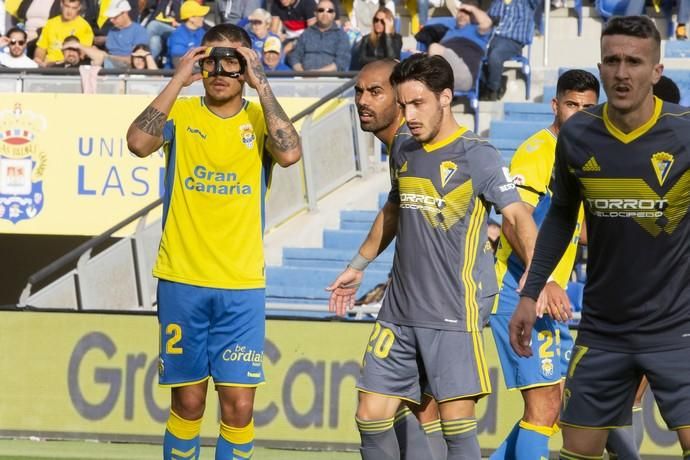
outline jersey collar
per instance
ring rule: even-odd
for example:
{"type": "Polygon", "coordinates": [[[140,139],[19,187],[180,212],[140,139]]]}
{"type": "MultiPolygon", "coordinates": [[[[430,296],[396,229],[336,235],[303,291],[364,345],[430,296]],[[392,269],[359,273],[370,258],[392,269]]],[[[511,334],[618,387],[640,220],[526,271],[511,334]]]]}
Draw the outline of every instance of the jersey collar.
{"type": "Polygon", "coordinates": [[[655,107],[652,116],[642,125],[629,133],[624,133],[612,123],[608,116],[608,103],[605,103],[603,109],[603,119],[605,126],[611,135],[624,144],[628,144],[641,136],[651,129],[655,124],[661,112],[663,103],[658,97],[654,96],[655,107]]]}
{"type": "Polygon", "coordinates": [[[424,150],[428,153],[432,152],[448,145],[462,136],[469,129],[465,127],[460,126],[455,132],[446,138],[438,142],[434,143],[428,143],[422,144],[424,150]]]}

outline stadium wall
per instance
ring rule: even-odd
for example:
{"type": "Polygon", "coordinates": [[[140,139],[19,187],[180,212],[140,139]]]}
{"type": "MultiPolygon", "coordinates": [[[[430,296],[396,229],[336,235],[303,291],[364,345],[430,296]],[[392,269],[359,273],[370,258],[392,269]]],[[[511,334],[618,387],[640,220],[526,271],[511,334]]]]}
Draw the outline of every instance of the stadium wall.
{"type": "MultiPolygon", "coordinates": [[[[0,312],[0,372],[3,390],[0,394],[0,436],[161,442],[169,401],[168,390],[157,386],[158,362],[158,325],[154,315],[59,312],[34,312],[10,310],[0,312]]],[[[258,390],[255,418],[258,444],[287,447],[344,449],[355,447],[359,441],[354,422],[356,401],[355,382],[360,362],[371,328],[371,323],[319,321],[268,320],[264,361],[267,383],[258,390]]],[[[485,342],[494,393],[480,402],[478,409],[480,444],[487,452],[497,447],[522,413],[519,393],[505,391],[493,341],[487,336],[485,342]]],[[[645,434],[641,453],[656,457],[677,456],[680,451],[674,434],[667,431],[649,394],[645,404],[645,434]]],[[[205,442],[214,443],[217,436],[218,409],[211,391],[202,433],[205,442]]],[[[557,436],[551,443],[552,451],[559,448],[560,440],[557,436]]],[[[239,352],[234,358],[243,359],[239,352]]]]}

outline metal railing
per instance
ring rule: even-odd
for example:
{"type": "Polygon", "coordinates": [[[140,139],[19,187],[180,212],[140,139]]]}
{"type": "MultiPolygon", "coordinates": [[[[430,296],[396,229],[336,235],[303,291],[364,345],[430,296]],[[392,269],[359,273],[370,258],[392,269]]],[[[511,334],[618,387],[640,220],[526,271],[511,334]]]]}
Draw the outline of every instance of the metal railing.
{"type": "MultiPolygon", "coordinates": [[[[150,308],[154,306],[155,281],[150,274],[155,256],[152,252],[150,241],[157,243],[156,235],[150,230],[154,224],[160,234],[160,222],[146,223],[148,214],[162,204],[162,200],[158,199],[99,235],[84,243],[30,276],[20,296],[18,307],[41,306],[48,308],[89,309],[117,309],[128,308],[121,305],[136,302],[138,308],[150,308]],[[120,306],[108,306],[106,299],[94,299],[93,293],[97,290],[86,287],[84,279],[95,279],[94,269],[104,266],[102,261],[91,256],[94,249],[102,245],[116,233],[136,221],[137,229],[133,235],[111,246],[95,257],[100,257],[110,252],[118,256],[119,263],[126,268],[119,271],[115,267],[108,272],[118,273],[124,284],[131,284],[122,289],[135,288],[133,293],[112,292],[113,296],[119,298],[120,306]],[[76,268],[46,286],[46,281],[63,271],[76,261],[76,268]],[[63,305],[52,305],[46,297],[53,288],[53,298],[59,298],[63,305]],[[43,291],[33,292],[34,288],[45,284],[43,291]],[[112,249],[119,245],[125,249],[112,249]]],[[[277,187],[292,187],[289,191],[272,189],[277,204],[273,213],[270,196],[267,204],[267,230],[283,222],[300,211],[316,209],[319,198],[366,170],[366,154],[361,154],[366,145],[356,119],[356,113],[352,104],[347,104],[316,119],[312,116],[316,110],[348,91],[354,85],[355,79],[350,79],[325,95],[316,102],[291,118],[293,123],[303,119],[301,134],[303,149],[302,171],[294,167],[276,169],[273,174],[280,173],[284,179],[277,187]],[[338,160],[337,168],[322,162],[317,147],[320,141],[334,142],[333,136],[323,136],[323,129],[330,126],[340,132],[340,141],[350,158],[331,154],[333,144],[329,145],[328,158],[338,160]],[[297,206],[280,206],[280,200],[291,194],[295,197],[301,195],[302,203],[297,206]]],[[[105,291],[113,286],[103,286],[105,291]]]]}

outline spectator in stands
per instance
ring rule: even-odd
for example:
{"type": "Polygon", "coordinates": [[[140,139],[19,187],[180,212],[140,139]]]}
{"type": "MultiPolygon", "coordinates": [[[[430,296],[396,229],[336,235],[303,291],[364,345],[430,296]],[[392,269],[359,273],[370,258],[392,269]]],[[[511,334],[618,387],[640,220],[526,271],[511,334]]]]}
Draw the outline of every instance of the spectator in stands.
{"type": "Polygon", "coordinates": [[[94,36],[93,30],[86,20],[79,16],[81,5],[81,0],[61,0],[61,15],[48,20],[40,35],[35,52],[34,59],[41,67],[48,65],[52,62],[59,62],[63,60],[62,45],[64,41],[68,36],[73,35],[77,37],[82,45],[91,46],[93,42],[94,36]]]}
{"type": "Polygon", "coordinates": [[[445,33],[440,43],[432,43],[429,48],[429,55],[441,55],[450,63],[454,74],[454,91],[467,91],[474,87],[482,59],[485,53],[492,27],[492,20],[478,5],[477,0],[465,0],[457,10],[455,27],[445,33]]]}
{"type": "Polygon", "coordinates": [[[217,23],[228,23],[237,24],[249,18],[250,14],[259,8],[261,8],[264,2],[261,0],[215,0],[216,9],[215,14],[218,19],[217,23]]]}
{"type": "Polygon", "coordinates": [[[271,6],[270,12],[272,16],[271,31],[280,37],[284,47],[283,51],[287,56],[292,50],[294,45],[293,41],[303,33],[306,28],[315,24],[316,20],[314,13],[314,0],[274,0],[271,6]]]}
{"type": "Polygon", "coordinates": [[[59,61],[48,63],[49,67],[74,68],[86,65],[102,65],[106,53],[92,46],[86,46],[82,45],[79,38],[75,36],[68,36],[65,39],[61,48],[61,53],[64,57],[59,61]]]}
{"type": "Polygon", "coordinates": [[[394,15],[391,10],[381,6],[376,12],[373,18],[373,27],[372,32],[364,36],[360,42],[358,48],[358,62],[359,66],[363,66],[370,62],[384,58],[391,58],[399,60],[402,47],[402,37],[394,31],[394,15]]]}
{"type": "Polygon", "coordinates": [[[384,7],[391,11],[395,18],[395,2],[391,0],[354,0],[351,17],[351,25],[365,35],[370,33],[372,29],[372,18],[376,15],[377,11],[384,7]]]}
{"type": "Polygon", "coordinates": [[[0,48],[8,47],[8,53],[0,53],[0,65],[9,68],[35,68],[39,66],[25,54],[27,42],[27,35],[25,31],[14,26],[8,31],[6,36],[0,37],[0,48]]]}
{"type": "Polygon", "coordinates": [[[180,11],[182,0],[158,0],[156,8],[145,18],[142,21],[150,35],[150,45],[152,54],[154,58],[158,58],[161,54],[163,50],[163,46],[167,41],[168,36],[178,27],[181,21],[180,15],[180,11]]]}
{"type": "Polygon", "coordinates": [[[489,101],[495,101],[500,99],[504,92],[501,83],[504,62],[521,54],[524,46],[531,42],[534,31],[534,12],[540,0],[493,0],[488,13],[496,25],[488,51],[485,78],[486,88],[479,99],[489,101]]]}
{"type": "Polygon", "coordinates": [[[29,42],[34,42],[38,37],[39,30],[44,27],[49,18],[56,16],[60,14],[60,0],[22,0],[17,9],[16,14],[17,21],[24,24],[24,29],[27,33],[27,38],[29,42]]]}
{"type": "Polygon", "coordinates": [[[159,69],[153,57],[149,46],[145,44],[138,44],[133,48],[132,53],[130,57],[130,68],[137,70],[154,70],[159,69]]]}
{"type": "Polygon", "coordinates": [[[264,49],[264,44],[268,37],[272,36],[280,39],[277,35],[270,31],[271,23],[271,14],[266,10],[262,8],[257,8],[249,15],[248,24],[246,28],[252,41],[252,47],[261,57],[264,49]]]}
{"type": "Polygon", "coordinates": [[[149,43],[149,35],[145,28],[139,23],[133,22],[129,14],[131,7],[128,0],[113,0],[105,13],[114,27],[107,33],[105,45],[108,54],[105,60],[105,68],[127,68],[130,64],[130,56],[135,45],[142,43],[149,43]]]}
{"type": "Polygon", "coordinates": [[[344,71],[348,69],[351,58],[351,51],[347,33],[335,24],[335,16],[336,12],[332,0],[319,0],[316,10],[316,24],[307,28],[297,41],[294,51],[288,55],[288,60],[294,70],[301,71],[305,70],[324,71],[344,71]]]}
{"type": "Polygon", "coordinates": [[[179,60],[190,49],[200,46],[205,32],[204,23],[204,17],[208,14],[210,7],[202,5],[194,0],[186,0],[182,5],[180,9],[180,17],[183,23],[179,26],[169,35],[167,43],[168,52],[174,68],[179,60]]]}
{"type": "Polygon", "coordinates": [[[265,71],[291,71],[290,67],[285,64],[282,55],[282,47],[279,37],[271,36],[265,40],[262,52],[262,61],[265,71]]]}

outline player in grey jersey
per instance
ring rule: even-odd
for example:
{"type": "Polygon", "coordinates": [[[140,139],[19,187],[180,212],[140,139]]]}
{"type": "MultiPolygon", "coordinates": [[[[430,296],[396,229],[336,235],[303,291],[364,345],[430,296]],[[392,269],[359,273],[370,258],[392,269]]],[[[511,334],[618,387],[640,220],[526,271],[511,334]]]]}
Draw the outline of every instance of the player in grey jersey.
{"type": "Polygon", "coordinates": [[[475,402],[491,391],[482,343],[480,306],[497,293],[491,248],[486,245],[487,211],[492,202],[516,228],[515,248],[530,261],[536,229],[495,149],[475,134],[457,124],[450,109],[453,93],[453,71],[443,57],[412,56],[396,66],[391,78],[412,137],[394,145],[391,155],[391,188],[388,201],[375,221],[365,241],[348,267],[331,285],[330,309],[340,315],[353,306],[356,291],[367,265],[397,236],[392,280],[367,347],[358,384],[359,396],[357,423],[362,438],[361,451],[364,460],[399,458],[397,441],[392,429],[394,416],[401,400],[420,403],[422,388],[427,387],[439,404],[442,429],[448,448],[448,460],[481,457],[476,435],[475,402]]]}

